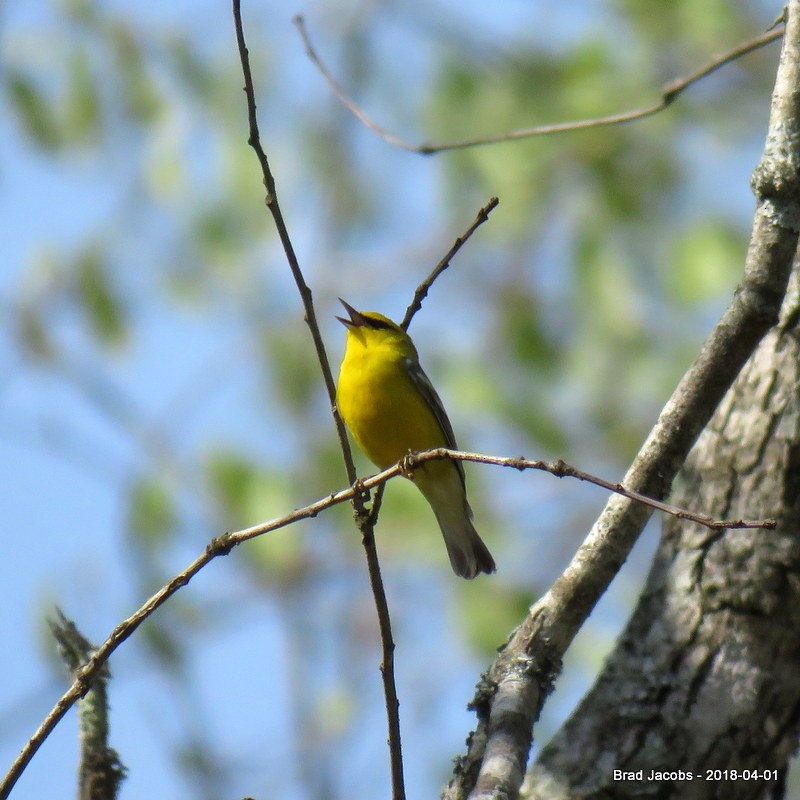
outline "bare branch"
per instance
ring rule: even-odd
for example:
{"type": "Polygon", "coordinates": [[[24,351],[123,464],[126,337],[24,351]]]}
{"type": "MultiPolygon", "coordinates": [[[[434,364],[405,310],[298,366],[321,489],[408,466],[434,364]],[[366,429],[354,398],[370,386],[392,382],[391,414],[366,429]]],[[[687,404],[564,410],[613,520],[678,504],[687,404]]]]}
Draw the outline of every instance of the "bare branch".
{"type": "Polygon", "coordinates": [[[293,20],[303,40],[307,55],[319,70],[336,96],[345,107],[368,128],[377,134],[388,143],[404,149],[416,152],[425,152],[419,148],[396,136],[375,122],[352,100],[323,63],[315,51],[306,30],[304,16],[296,15],[293,20]]]}
{"type": "Polygon", "coordinates": [[[722,67],[782,37],[784,29],[779,20],[776,28],[744,42],[713,58],[706,64],[698,69],[663,86],[660,98],[653,103],[634,109],[602,117],[530,127],[487,136],[437,143],[412,143],[394,134],[373,120],[347,93],[334,77],[317,53],[312,43],[302,15],[294,17],[294,22],[301,36],[308,56],[320,72],[339,101],[362,123],[388,143],[411,152],[428,155],[446,151],[532,138],[542,136],[616,125],[644,119],[666,109],[681,94],[693,85],[722,67]]]}
{"type": "Polygon", "coordinates": [[[417,464],[430,460],[444,458],[507,467],[522,471],[527,470],[535,470],[544,471],[559,478],[569,477],[595,485],[654,510],[658,510],[681,519],[693,522],[713,530],[761,528],[759,529],[775,529],[777,523],[775,519],[755,520],[717,520],[705,514],[695,513],[644,495],[619,483],[614,483],[576,468],[559,459],[552,462],[537,460],[528,460],[522,457],[502,457],[438,448],[418,454],[410,454],[401,464],[408,470],[413,470],[417,464]]]}
{"type": "Polygon", "coordinates": [[[455,241],[453,245],[426,279],[416,289],[411,303],[408,307],[400,326],[403,330],[407,330],[415,314],[421,309],[422,303],[436,279],[450,266],[450,261],[469,239],[478,227],[488,220],[488,216],[498,205],[500,200],[496,197],[492,197],[486,205],[480,209],[475,219],[469,228],[459,237],[455,241]]]}
{"type": "Polygon", "coordinates": [[[244,90],[246,97],[249,128],[248,144],[252,147],[260,163],[266,195],[265,202],[272,216],[291,271],[301,296],[305,313],[305,320],[310,330],[331,404],[350,482],[355,480],[356,473],[344,425],[335,407],[335,384],[324,344],[316,318],[311,291],[306,283],[289,235],[278,200],[276,185],[267,156],[261,143],[257,119],[257,110],[248,50],[245,40],[241,17],[240,0],[233,0],[233,10],[237,41],[244,79],[244,90]]]}

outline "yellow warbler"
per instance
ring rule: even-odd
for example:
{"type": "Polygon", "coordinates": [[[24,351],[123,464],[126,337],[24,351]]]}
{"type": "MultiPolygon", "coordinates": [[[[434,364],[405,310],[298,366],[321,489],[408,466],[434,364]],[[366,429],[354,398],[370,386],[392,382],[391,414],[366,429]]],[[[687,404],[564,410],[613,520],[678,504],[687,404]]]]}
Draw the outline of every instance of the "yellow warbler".
{"type": "MultiPolygon", "coordinates": [[[[372,462],[382,470],[401,460],[410,451],[421,451],[441,447],[457,449],[452,427],[436,392],[419,364],[417,351],[410,337],[396,324],[377,312],[359,312],[341,299],[350,319],[337,317],[347,328],[345,353],[338,380],[337,403],[340,413],[359,446],[372,462]]],[[[452,567],[457,575],[470,579],[481,572],[490,573],[495,571],[494,559],[471,523],[472,512],[467,501],[463,466],[459,461],[443,460],[428,462],[415,469],[412,478],[432,508],[442,531],[452,567]]]]}

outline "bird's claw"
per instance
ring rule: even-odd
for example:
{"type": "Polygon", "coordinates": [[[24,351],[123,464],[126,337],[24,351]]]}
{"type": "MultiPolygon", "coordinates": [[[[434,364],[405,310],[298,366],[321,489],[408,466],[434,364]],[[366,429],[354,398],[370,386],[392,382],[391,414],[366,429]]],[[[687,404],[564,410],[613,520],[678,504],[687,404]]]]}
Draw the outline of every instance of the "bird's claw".
{"type": "Polygon", "coordinates": [[[400,473],[406,478],[413,481],[414,479],[414,469],[416,468],[417,464],[416,454],[410,450],[401,460],[399,463],[400,473]]]}

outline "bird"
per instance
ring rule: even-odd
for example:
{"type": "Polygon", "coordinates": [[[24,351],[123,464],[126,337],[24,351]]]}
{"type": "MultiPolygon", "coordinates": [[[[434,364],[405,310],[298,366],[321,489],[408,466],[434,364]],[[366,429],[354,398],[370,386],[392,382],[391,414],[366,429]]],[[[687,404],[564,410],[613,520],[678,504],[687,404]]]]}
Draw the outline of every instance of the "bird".
{"type": "MultiPolygon", "coordinates": [[[[381,470],[401,461],[409,452],[418,452],[440,447],[458,449],[452,427],[438,394],[420,365],[417,350],[412,340],[402,328],[384,315],[371,311],[360,312],[339,297],[350,318],[336,317],[347,329],[345,351],[338,378],[336,399],[339,412],[360,449],[381,470]]],[[[461,461],[447,459],[426,462],[415,469],[410,477],[430,505],[441,529],[452,568],[456,575],[472,580],[480,573],[493,573],[496,568],[494,559],[472,524],[472,512],[467,499],[464,470],[461,461]]]]}

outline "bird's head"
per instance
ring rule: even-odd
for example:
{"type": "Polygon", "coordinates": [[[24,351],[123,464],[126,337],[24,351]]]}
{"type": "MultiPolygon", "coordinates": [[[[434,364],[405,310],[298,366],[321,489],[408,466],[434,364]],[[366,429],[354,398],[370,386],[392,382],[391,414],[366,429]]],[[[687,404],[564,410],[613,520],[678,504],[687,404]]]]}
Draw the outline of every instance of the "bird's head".
{"type": "Polygon", "coordinates": [[[417,358],[416,350],[409,336],[401,327],[385,316],[379,313],[371,311],[360,312],[343,300],[339,298],[350,318],[336,317],[348,329],[348,345],[352,342],[358,342],[362,347],[369,348],[384,347],[397,350],[404,355],[417,358]]]}

